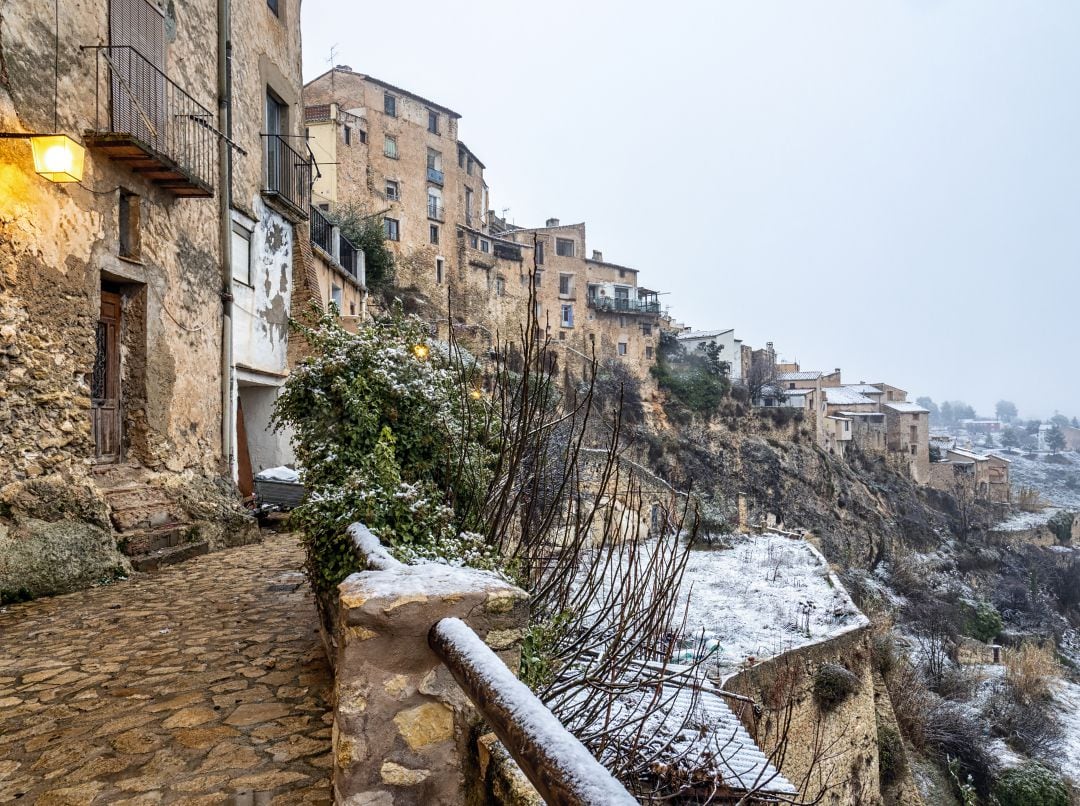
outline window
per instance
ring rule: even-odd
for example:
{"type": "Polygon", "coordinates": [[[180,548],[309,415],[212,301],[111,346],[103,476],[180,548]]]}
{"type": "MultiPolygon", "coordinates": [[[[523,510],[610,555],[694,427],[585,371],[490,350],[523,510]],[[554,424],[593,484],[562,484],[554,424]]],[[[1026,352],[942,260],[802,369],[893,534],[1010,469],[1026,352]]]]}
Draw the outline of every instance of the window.
{"type": "Polygon", "coordinates": [[[441,152],[429,148],[427,151],[427,166],[430,171],[434,171],[441,172],[441,152]]]}
{"type": "Polygon", "coordinates": [[[427,214],[430,219],[441,220],[443,210],[441,200],[441,194],[437,188],[428,188],[427,208],[427,214]]]}
{"type": "Polygon", "coordinates": [[[619,315],[618,319],[619,327],[622,328],[626,328],[626,319],[625,315],[619,315]]]}
{"type": "Polygon", "coordinates": [[[396,159],[398,158],[398,151],[395,137],[388,135],[384,137],[384,155],[389,158],[396,159]]]}
{"type": "Polygon", "coordinates": [[[435,134],[439,134],[439,114],[432,110],[428,110],[428,131],[435,134]]]}
{"type": "Polygon", "coordinates": [[[429,243],[438,245],[439,241],[439,229],[438,225],[433,224],[429,226],[429,243]]]}
{"type": "Polygon", "coordinates": [[[122,191],[119,198],[118,220],[119,228],[119,255],[131,259],[139,259],[141,249],[141,201],[138,195],[124,191],[122,191]]]}
{"type": "Polygon", "coordinates": [[[389,116],[393,117],[397,117],[396,106],[396,97],[389,93],[384,93],[384,113],[389,116]]]}
{"type": "Polygon", "coordinates": [[[458,156],[458,160],[459,168],[464,168],[466,159],[464,150],[459,149],[458,156]]]}
{"type": "Polygon", "coordinates": [[[572,281],[573,276],[568,274],[559,274],[559,294],[562,296],[567,296],[571,295],[572,281]]]}
{"type": "Polygon", "coordinates": [[[471,156],[467,156],[466,171],[467,175],[473,175],[473,168],[474,162],[471,156]]]}
{"type": "Polygon", "coordinates": [[[444,276],[444,258],[440,257],[436,257],[436,282],[442,285],[444,276]]]}
{"type": "Polygon", "coordinates": [[[480,239],[479,243],[480,251],[484,253],[489,253],[491,245],[489,240],[484,239],[480,239]]]}
{"type": "Polygon", "coordinates": [[[281,193],[285,188],[288,168],[285,164],[284,142],[278,136],[288,132],[287,116],[289,107],[267,86],[265,102],[265,133],[273,136],[265,137],[267,181],[265,189],[281,193]]]}
{"type": "Polygon", "coordinates": [[[345,145],[351,145],[351,135],[352,131],[351,127],[347,125],[343,127],[343,137],[345,145]]]}
{"type": "Polygon", "coordinates": [[[536,261],[537,265],[544,265],[544,241],[538,240],[535,245],[535,253],[536,261]]]}
{"type": "Polygon", "coordinates": [[[465,196],[465,210],[466,226],[472,226],[472,201],[473,193],[470,188],[466,187],[464,190],[465,196]]]}
{"type": "Polygon", "coordinates": [[[534,285],[539,288],[541,285],[542,272],[536,271],[534,277],[534,285]]]}
{"type": "Polygon", "coordinates": [[[646,346],[645,351],[645,355],[647,359],[653,359],[653,346],[646,346]]]}
{"type": "Polygon", "coordinates": [[[359,130],[358,135],[359,133],[359,141],[362,145],[367,143],[367,133],[363,130],[359,130]]]}
{"type": "Polygon", "coordinates": [[[495,289],[497,296],[505,296],[505,279],[499,275],[496,279],[495,289]]]}
{"type": "Polygon", "coordinates": [[[386,199],[396,201],[400,199],[399,190],[399,183],[395,180],[386,180],[386,199]]]}
{"type": "Polygon", "coordinates": [[[400,241],[400,224],[398,220],[390,218],[384,218],[384,228],[386,239],[392,241],[400,241]]]}
{"type": "Polygon", "coordinates": [[[649,323],[642,323],[642,336],[652,336],[652,325],[649,323]]]}
{"type": "Polygon", "coordinates": [[[356,310],[355,301],[350,301],[349,307],[350,311],[350,316],[355,316],[356,312],[356,310]]]}
{"type": "Polygon", "coordinates": [[[560,329],[559,334],[559,340],[561,341],[565,341],[566,339],[566,332],[560,329]]]}
{"type": "Polygon", "coordinates": [[[560,323],[562,327],[570,328],[573,327],[573,304],[563,304],[561,307],[561,318],[560,323]]]}
{"type": "Polygon", "coordinates": [[[556,238],[556,254],[560,256],[569,257],[573,257],[575,253],[574,245],[574,241],[570,239],[556,238]]]}
{"type": "Polygon", "coordinates": [[[623,356],[627,354],[627,342],[619,342],[617,347],[618,355],[623,356]]]}
{"type": "Polygon", "coordinates": [[[252,284],[250,274],[251,250],[250,243],[252,232],[237,223],[232,222],[232,274],[235,281],[248,285],[252,284]]]}
{"type": "Polygon", "coordinates": [[[477,235],[470,233],[469,236],[469,244],[472,249],[477,249],[479,245],[479,239],[477,235]]]}
{"type": "Polygon", "coordinates": [[[335,284],[331,285],[330,302],[336,307],[338,312],[340,313],[343,305],[343,288],[335,284]]]}
{"type": "Polygon", "coordinates": [[[267,0],[267,5],[271,12],[275,14],[276,16],[280,16],[279,0],[267,0]]]}

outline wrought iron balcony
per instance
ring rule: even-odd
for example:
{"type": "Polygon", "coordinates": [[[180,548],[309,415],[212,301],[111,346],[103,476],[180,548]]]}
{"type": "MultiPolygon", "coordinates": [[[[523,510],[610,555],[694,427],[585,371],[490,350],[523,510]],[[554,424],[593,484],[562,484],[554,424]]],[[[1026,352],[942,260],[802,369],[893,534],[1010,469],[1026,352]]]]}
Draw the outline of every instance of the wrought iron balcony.
{"type": "Polygon", "coordinates": [[[310,235],[312,243],[320,248],[328,254],[333,254],[332,234],[333,226],[323,212],[315,207],[310,207],[310,235]]]}
{"type": "Polygon", "coordinates": [[[651,300],[635,300],[620,298],[600,297],[590,295],[587,299],[587,307],[603,312],[630,314],[657,315],[661,312],[660,302],[651,300]]]}
{"type": "Polygon", "coordinates": [[[521,247],[517,245],[496,241],[493,244],[493,253],[496,258],[513,261],[522,262],[523,258],[521,247]]]}
{"type": "Polygon", "coordinates": [[[365,277],[363,251],[356,246],[337,230],[323,211],[311,205],[309,210],[311,241],[339,264],[342,269],[361,284],[365,285],[365,277]]]}
{"type": "Polygon", "coordinates": [[[213,114],[131,46],[84,46],[84,50],[95,50],[95,126],[84,134],[86,146],[99,150],[177,197],[212,197],[217,133],[213,114]]]}
{"type": "Polygon", "coordinates": [[[309,212],[312,181],[312,164],[309,156],[303,155],[291,146],[284,136],[276,134],[263,134],[265,145],[266,169],[266,186],[264,195],[288,208],[301,219],[307,219],[309,212]]]}
{"type": "Polygon", "coordinates": [[[440,222],[444,221],[444,206],[429,199],[427,207],[427,218],[440,222]]]}
{"type": "Polygon", "coordinates": [[[441,186],[444,184],[444,175],[443,171],[437,169],[429,166],[427,169],[427,177],[428,181],[441,186]]]}

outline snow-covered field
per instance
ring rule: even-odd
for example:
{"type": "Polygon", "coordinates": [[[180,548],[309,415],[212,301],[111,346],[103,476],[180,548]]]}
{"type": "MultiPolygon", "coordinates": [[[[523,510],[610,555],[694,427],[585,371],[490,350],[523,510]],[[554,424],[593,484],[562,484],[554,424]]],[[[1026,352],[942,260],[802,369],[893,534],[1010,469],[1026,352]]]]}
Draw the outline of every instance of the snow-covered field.
{"type": "Polygon", "coordinates": [[[868,623],[866,617],[858,610],[819,552],[805,541],[771,533],[760,535],[732,535],[728,540],[732,548],[692,550],[682,584],[689,597],[686,633],[696,639],[704,637],[707,649],[715,650],[719,674],[727,675],[736,671],[748,658],[765,659],[794,648],[830,638],[868,623]]]}
{"type": "Polygon", "coordinates": [[[1049,505],[1057,508],[1080,509],[1080,455],[1074,452],[1064,452],[1054,456],[1047,454],[1033,454],[1013,455],[997,451],[1010,460],[1010,478],[1014,491],[1022,486],[1035,488],[1049,505]]]}

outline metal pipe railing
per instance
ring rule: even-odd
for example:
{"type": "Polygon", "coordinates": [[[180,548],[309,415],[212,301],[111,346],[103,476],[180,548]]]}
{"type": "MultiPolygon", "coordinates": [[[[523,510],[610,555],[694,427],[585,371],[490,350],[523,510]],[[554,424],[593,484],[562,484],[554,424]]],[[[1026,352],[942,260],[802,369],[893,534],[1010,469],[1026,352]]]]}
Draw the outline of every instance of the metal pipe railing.
{"type": "Polygon", "coordinates": [[[428,633],[428,643],[487,722],[525,775],[549,806],[635,806],[638,802],[589,752],[506,666],[466,623],[456,618],[446,618],[436,623],[428,633]]]}

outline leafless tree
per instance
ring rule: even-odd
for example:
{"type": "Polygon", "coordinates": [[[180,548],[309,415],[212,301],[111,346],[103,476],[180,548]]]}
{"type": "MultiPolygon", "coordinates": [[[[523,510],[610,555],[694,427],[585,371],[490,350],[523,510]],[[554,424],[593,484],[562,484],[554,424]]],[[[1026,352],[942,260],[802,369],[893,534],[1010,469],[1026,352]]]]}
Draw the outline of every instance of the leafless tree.
{"type": "Polygon", "coordinates": [[[746,390],[749,401],[753,404],[772,391],[781,400],[785,397],[777,367],[771,360],[759,360],[751,363],[742,380],[742,384],[746,390]]]}

